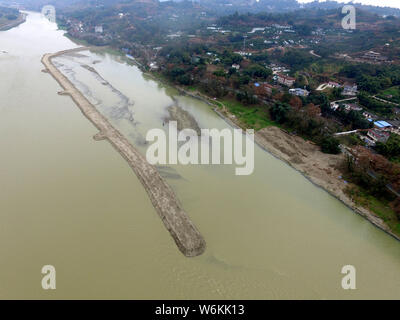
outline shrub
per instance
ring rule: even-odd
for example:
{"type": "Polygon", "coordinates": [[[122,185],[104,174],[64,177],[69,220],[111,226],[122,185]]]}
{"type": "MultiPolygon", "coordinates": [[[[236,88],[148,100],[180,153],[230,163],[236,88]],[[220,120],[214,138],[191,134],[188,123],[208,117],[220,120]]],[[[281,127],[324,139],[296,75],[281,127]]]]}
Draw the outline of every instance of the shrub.
{"type": "Polygon", "coordinates": [[[323,138],[320,143],[321,151],[325,153],[332,154],[339,154],[341,151],[339,145],[339,141],[335,138],[331,136],[329,136],[323,138]]]}

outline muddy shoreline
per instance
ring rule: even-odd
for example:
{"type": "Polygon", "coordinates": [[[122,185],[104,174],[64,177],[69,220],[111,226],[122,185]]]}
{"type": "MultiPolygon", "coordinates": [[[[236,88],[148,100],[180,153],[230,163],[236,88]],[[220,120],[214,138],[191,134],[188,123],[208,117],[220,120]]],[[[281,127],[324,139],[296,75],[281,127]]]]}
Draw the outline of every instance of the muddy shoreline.
{"type": "Polygon", "coordinates": [[[180,250],[185,256],[190,257],[201,255],[205,250],[206,244],[204,239],[198,230],[191,221],[187,214],[182,208],[174,192],[161,176],[154,166],[150,165],[142,154],[135,149],[125,137],[117,130],[110,123],[54,65],[51,60],[56,57],[67,53],[71,53],[90,49],[85,47],[82,47],[74,49],[61,51],[54,54],[45,54],[42,59],[45,69],[42,71],[51,74],[64,90],[58,94],[70,96],[75,103],[88,120],[92,122],[99,131],[94,137],[95,141],[108,140],[127,162],[143,185],[154,207],[180,250]]]}
{"type": "Polygon", "coordinates": [[[394,233],[384,221],[384,220],[371,211],[364,207],[357,205],[344,191],[346,183],[341,177],[341,172],[336,168],[340,161],[343,160],[344,155],[329,155],[322,153],[316,145],[304,140],[300,137],[293,136],[276,127],[271,127],[260,130],[255,136],[256,143],[262,148],[277,158],[283,161],[300,173],[317,187],[321,188],[340,201],[352,210],[366,219],[375,226],[400,241],[400,237],[394,233]],[[305,151],[295,150],[305,147],[305,151]],[[295,145],[294,149],[289,148],[295,145]]]}
{"type": "Polygon", "coordinates": [[[0,25],[0,31],[5,31],[9,30],[18,26],[26,21],[27,14],[25,13],[20,13],[19,17],[16,20],[4,25],[0,25]]]}

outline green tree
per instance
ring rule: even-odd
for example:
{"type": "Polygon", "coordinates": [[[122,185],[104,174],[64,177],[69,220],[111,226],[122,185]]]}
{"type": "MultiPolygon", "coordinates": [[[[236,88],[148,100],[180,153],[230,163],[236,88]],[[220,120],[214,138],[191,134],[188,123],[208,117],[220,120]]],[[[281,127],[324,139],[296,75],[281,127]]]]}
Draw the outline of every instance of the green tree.
{"type": "Polygon", "coordinates": [[[282,124],[288,120],[288,115],[291,109],[291,107],[287,104],[279,102],[276,102],[272,107],[270,110],[271,118],[275,121],[282,124]]]}
{"type": "Polygon", "coordinates": [[[399,136],[395,134],[391,134],[391,135],[386,143],[379,142],[377,143],[375,148],[377,152],[390,159],[394,159],[395,158],[400,157],[400,136],[399,136]]]}
{"type": "Polygon", "coordinates": [[[339,154],[341,150],[340,149],[339,145],[339,141],[335,138],[331,136],[327,136],[322,139],[320,143],[321,151],[325,153],[332,154],[339,154]]]}

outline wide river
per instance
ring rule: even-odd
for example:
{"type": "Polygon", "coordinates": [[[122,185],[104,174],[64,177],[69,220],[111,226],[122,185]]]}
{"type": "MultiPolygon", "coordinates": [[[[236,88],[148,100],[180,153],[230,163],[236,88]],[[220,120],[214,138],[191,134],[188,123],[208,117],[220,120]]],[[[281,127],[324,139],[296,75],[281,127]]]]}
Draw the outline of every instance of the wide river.
{"type": "MultiPolygon", "coordinates": [[[[261,299],[400,298],[400,243],[350,210],[340,202],[312,184],[299,173],[259,148],[255,149],[255,173],[250,176],[235,176],[233,166],[180,166],[163,167],[159,170],[175,191],[183,206],[207,241],[207,250],[201,257],[185,258],[179,251],[151,204],[143,187],[127,164],[108,142],[95,142],[92,137],[97,132],[69,97],[57,95],[61,88],[50,75],[42,72],[42,54],[77,47],[57,27],[36,13],[29,13],[25,23],[0,35],[0,298],[41,298],[232,299],[261,299]],[[49,264],[55,266],[57,273],[57,289],[45,291],[41,288],[42,267],[49,264]],[[342,266],[351,264],[357,269],[357,290],[342,290],[342,266]]],[[[119,130],[141,150],[147,129],[163,127],[163,120],[167,115],[167,107],[174,104],[190,112],[202,128],[222,128],[230,126],[206,105],[194,99],[179,96],[174,90],[144,76],[139,70],[117,55],[85,51],[55,59],[55,63],[119,130]]]]}

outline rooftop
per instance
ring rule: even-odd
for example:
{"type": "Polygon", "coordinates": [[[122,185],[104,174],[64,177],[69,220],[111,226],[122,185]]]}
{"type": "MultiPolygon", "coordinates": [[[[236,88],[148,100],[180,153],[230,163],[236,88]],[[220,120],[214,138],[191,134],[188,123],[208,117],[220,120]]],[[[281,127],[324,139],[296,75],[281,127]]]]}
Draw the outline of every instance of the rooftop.
{"type": "Polygon", "coordinates": [[[381,120],[382,121],[378,121],[374,122],[374,125],[380,128],[390,127],[393,126],[389,123],[385,121],[381,120]]]}

